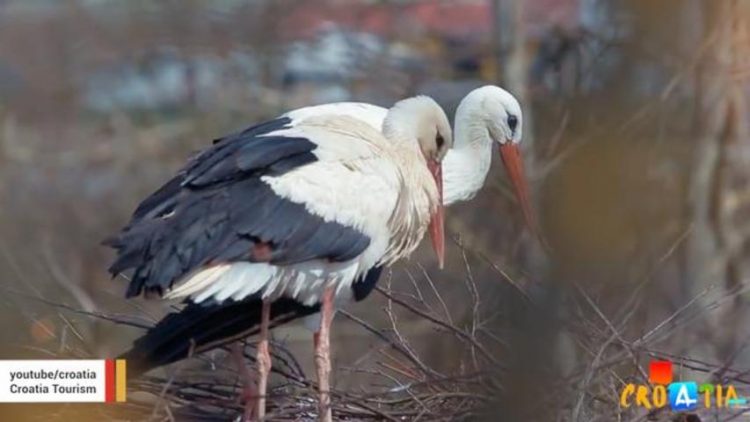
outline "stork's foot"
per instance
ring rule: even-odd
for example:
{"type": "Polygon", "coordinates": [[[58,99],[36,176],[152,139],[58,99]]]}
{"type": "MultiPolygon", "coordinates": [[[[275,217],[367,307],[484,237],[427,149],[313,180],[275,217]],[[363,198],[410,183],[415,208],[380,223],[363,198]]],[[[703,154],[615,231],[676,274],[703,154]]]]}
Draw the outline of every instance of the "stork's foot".
{"type": "Polygon", "coordinates": [[[315,360],[318,378],[319,396],[319,420],[322,422],[332,422],[332,417],[330,391],[330,378],[331,368],[330,345],[330,327],[333,317],[333,302],[334,292],[332,288],[327,288],[323,295],[321,310],[321,324],[319,332],[315,333],[314,337],[315,353],[315,360]]]}
{"type": "Polygon", "coordinates": [[[269,350],[269,330],[270,310],[271,304],[263,300],[261,324],[261,330],[259,342],[257,348],[256,358],[258,367],[258,374],[257,407],[257,416],[259,420],[265,419],[266,409],[266,401],[268,380],[272,366],[271,356],[269,350]]]}
{"type": "Polygon", "coordinates": [[[256,420],[257,408],[258,392],[254,385],[245,385],[237,399],[239,404],[243,405],[244,409],[240,422],[248,422],[256,420]]]}
{"type": "Polygon", "coordinates": [[[330,359],[330,350],[328,342],[324,339],[321,339],[321,333],[314,333],[315,357],[316,368],[317,367],[319,403],[318,402],[319,416],[319,421],[324,422],[332,422],[332,417],[330,394],[330,370],[331,366],[330,359]]]}
{"type": "Polygon", "coordinates": [[[244,410],[242,415],[241,422],[248,422],[256,420],[257,411],[256,406],[258,402],[259,393],[251,370],[246,366],[244,358],[243,346],[236,342],[232,347],[232,354],[239,371],[243,380],[243,388],[237,399],[237,403],[244,405],[244,410]]]}

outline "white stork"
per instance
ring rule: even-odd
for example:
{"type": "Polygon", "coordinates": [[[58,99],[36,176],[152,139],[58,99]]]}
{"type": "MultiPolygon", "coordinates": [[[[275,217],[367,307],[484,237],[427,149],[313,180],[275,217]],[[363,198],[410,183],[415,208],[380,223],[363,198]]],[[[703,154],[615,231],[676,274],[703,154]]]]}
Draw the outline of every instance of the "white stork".
{"type": "MultiPolygon", "coordinates": [[[[356,116],[322,113],[300,118],[285,116],[220,139],[188,162],[177,175],[138,206],[129,224],[107,243],[118,251],[110,270],[113,275],[132,270],[127,297],[154,292],[168,299],[185,299],[188,304],[182,312],[168,315],[134,345],[123,357],[134,360],[130,376],[243,336],[260,323],[258,354],[258,417],[263,417],[265,387],[271,363],[268,351],[268,326],[321,310],[315,348],[319,382],[321,419],[331,421],[329,333],[335,303],[358,295],[354,283],[369,273],[408,255],[417,247],[429,223],[439,257],[443,249],[440,162],[452,143],[451,129],[443,110],[429,97],[417,97],[397,102],[384,118],[381,132],[356,116]]],[[[249,418],[252,406],[246,407],[245,419],[249,418]]]]}

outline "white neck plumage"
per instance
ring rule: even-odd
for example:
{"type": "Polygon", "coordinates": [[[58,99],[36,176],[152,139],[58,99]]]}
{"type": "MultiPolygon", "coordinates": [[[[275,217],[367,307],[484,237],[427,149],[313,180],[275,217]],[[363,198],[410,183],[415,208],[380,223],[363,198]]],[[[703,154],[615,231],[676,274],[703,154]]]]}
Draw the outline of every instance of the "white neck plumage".
{"type": "Polygon", "coordinates": [[[399,166],[402,179],[402,184],[394,211],[389,221],[390,238],[388,248],[379,262],[380,265],[388,265],[410,254],[419,244],[430,220],[431,213],[438,203],[438,194],[433,177],[427,169],[427,165],[418,143],[419,129],[423,125],[421,121],[427,115],[423,112],[417,98],[399,102],[388,113],[383,123],[382,132],[392,145],[393,162],[399,166]]]}
{"type": "Polygon", "coordinates": [[[473,198],[483,185],[490,168],[493,142],[489,135],[484,112],[482,108],[482,96],[472,93],[462,100],[456,112],[454,131],[455,137],[453,147],[443,159],[444,206],[460,201],[465,201],[473,198]]]}

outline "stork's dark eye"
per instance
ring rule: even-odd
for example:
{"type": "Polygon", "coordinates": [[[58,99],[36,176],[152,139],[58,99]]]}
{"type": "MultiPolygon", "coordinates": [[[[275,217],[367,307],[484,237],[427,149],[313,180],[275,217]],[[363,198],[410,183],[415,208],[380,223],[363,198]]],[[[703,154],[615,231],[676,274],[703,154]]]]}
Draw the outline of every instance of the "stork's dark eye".
{"type": "Polygon", "coordinates": [[[443,137],[441,134],[437,134],[436,138],[436,142],[438,149],[442,149],[445,142],[443,137]]]}
{"type": "Polygon", "coordinates": [[[507,118],[507,123],[512,132],[515,132],[518,124],[518,118],[514,115],[509,115],[507,118]]]}

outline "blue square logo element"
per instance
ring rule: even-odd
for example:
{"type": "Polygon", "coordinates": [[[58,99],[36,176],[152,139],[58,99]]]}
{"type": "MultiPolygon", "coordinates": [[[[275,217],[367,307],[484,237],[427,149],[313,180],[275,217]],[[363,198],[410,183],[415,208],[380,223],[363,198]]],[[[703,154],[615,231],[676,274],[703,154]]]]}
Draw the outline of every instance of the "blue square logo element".
{"type": "Polygon", "coordinates": [[[692,410],[697,407],[698,399],[698,392],[697,383],[693,382],[675,382],[668,385],[669,401],[669,405],[673,411],[683,411],[692,410]]]}

